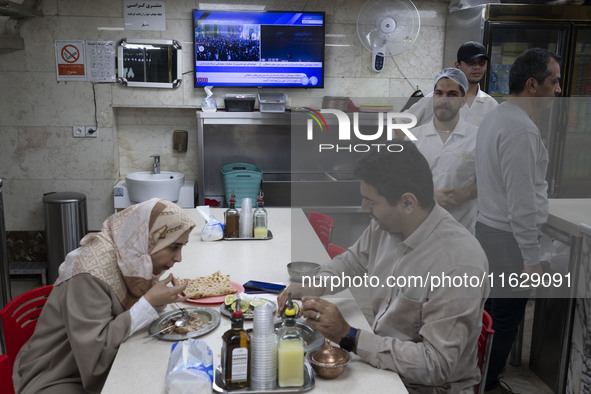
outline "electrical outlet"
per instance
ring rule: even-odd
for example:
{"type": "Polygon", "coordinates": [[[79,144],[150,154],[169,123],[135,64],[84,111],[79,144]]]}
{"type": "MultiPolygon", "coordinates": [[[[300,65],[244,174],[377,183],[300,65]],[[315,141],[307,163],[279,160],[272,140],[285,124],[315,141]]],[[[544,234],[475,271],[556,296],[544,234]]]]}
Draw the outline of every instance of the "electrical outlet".
{"type": "Polygon", "coordinates": [[[85,137],[96,138],[98,135],[98,128],[95,126],[86,126],[85,129],[85,137]]]}
{"type": "Polygon", "coordinates": [[[85,137],[85,126],[73,126],[73,137],[85,137]]]}

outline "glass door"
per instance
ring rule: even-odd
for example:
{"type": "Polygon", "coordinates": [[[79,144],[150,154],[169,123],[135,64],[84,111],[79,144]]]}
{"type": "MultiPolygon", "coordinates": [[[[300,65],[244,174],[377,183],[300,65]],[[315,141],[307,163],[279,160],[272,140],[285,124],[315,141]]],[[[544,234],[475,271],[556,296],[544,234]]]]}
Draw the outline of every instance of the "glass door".
{"type": "Polygon", "coordinates": [[[505,96],[509,94],[509,87],[508,83],[509,71],[516,57],[528,48],[538,47],[547,49],[562,56],[566,50],[569,25],[560,23],[546,24],[534,24],[522,22],[494,22],[488,21],[485,30],[484,40],[490,49],[490,58],[488,74],[484,89],[487,93],[493,96],[505,96]]]}
{"type": "Polygon", "coordinates": [[[573,38],[568,70],[565,80],[567,84],[565,93],[569,96],[568,101],[565,131],[560,138],[556,160],[559,164],[556,169],[556,189],[554,194],[558,197],[567,198],[591,198],[591,25],[580,25],[573,29],[573,38]]]}

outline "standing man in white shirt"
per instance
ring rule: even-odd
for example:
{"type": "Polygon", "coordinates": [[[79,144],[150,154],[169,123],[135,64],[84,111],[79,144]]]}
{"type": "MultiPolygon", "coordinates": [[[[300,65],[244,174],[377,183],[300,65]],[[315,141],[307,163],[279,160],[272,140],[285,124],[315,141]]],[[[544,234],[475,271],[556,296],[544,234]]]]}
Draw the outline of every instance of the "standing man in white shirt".
{"type": "MultiPolygon", "coordinates": [[[[485,47],[480,43],[473,41],[468,41],[458,48],[457,59],[453,66],[463,71],[467,78],[469,86],[465,96],[467,100],[459,112],[465,121],[478,127],[485,115],[498,105],[497,101],[492,97],[481,90],[479,84],[486,72],[489,59],[485,47]]],[[[417,125],[421,125],[430,121],[434,117],[432,102],[433,93],[429,93],[425,98],[421,99],[406,111],[413,114],[417,117],[417,125]]]]}
{"type": "Polygon", "coordinates": [[[434,79],[434,90],[432,104],[434,115],[433,120],[411,130],[417,138],[415,143],[428,162],[432,172],[435,191],[435,199],[439,205],[448,210],[453,217],[473,233],[477,214],[476,195],[475,155],[477,127],[465,121],[460,115],[460,109],[465,104],[469,83],[464,73],[459,68],[446,68],[439,72],[434,79]]]}
{"type": "Polygon", "coordinates": [[[476,169],[478,196],[478,213],[476,227],[476,236],[485,251],[493,277],[490,296],[485,306],[493,320],[494,336],[487,375],[486,390],[507,391],[500,386],[499,375],[504,367],[512,346],[519,325],[523,318],[530,290],[520,291],[519,286],[528,276],[542,275],[540,245],[541,226],[548,220],[548,201],[546,175],[548,156],[537,125],[532,121],[551,106],[552,98],[561,94],[560,57],[545,49],[531,48],[517,57],[510,70],[509,79],[510,96],[507,101],[501,104],[487,115],[479,128],[476,143],[476,169]],[[509,277],[519,278],[519,285],[512,285],[509,277]],[[502,285],[501,277],[508,279],[502,285]]]}

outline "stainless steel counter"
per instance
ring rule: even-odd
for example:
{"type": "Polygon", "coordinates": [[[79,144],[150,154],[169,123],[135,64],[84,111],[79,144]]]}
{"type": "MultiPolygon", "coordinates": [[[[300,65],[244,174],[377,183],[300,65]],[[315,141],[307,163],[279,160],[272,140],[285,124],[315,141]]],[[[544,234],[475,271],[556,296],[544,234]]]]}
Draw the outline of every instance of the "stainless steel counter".
{"type": "Polygon", "coordinates": [[[539,295],[536,299],[530,356],[530,368],[547,384],[557,393],[565,393],[573,326],[574,314],[578,289],[577,284],[580,270],[582,235],[580,228],[581,223],[591,223],[591,199],[550,199],[548,220],[541,231],[570,246],[570,252],[568,270],[570,277],[570,287],[564,287],[557,289],[548,289],[545,294],[539,295]]]}

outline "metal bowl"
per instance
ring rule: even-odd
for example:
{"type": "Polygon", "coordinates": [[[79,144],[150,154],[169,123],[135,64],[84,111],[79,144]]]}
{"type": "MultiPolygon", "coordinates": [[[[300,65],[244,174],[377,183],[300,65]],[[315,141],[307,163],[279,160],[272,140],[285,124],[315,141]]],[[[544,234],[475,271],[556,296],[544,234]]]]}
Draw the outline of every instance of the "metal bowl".
{"type": "Polygon", "coordinates": [[[287,264],[287,268],[290,278],[294,282],[301,283],[302,279],[302,276],[308,276],[312,277],[316,275],[320,270],[320,264],[315,263],[311,262],[301,261],[295,261],[287,264]]]}
{"type": "Polygon", "coordinates": [[[350,360],[350,356],[348,352],[339,348],[334,347],[329,343],[322,348],[307,355],[309,361],[317,375],[326,379],[334,379],[342,374],[350,360]]]}

